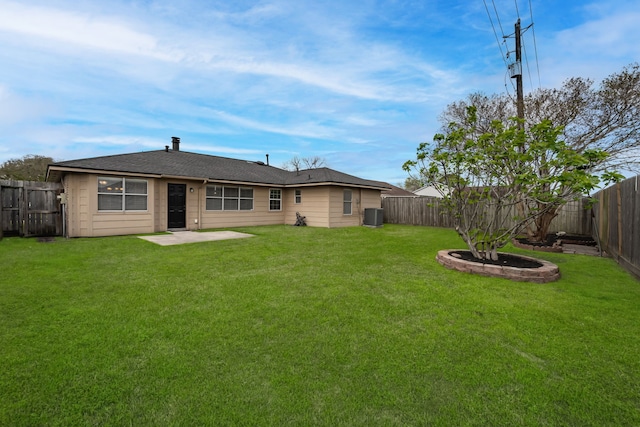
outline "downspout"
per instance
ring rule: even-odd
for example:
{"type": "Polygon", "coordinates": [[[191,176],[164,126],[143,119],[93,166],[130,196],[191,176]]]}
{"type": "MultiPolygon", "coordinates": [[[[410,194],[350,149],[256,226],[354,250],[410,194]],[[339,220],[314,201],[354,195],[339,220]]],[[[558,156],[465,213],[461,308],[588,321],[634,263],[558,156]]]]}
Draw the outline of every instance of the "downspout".
{"type": "Polygon", "coordinates": [[[359,192],[358,206],[359,218],[359,224],[360,226],[364,225],[364,212],[362,208],[362,193],[363,189],[361,188],[360,187],[359,192]]]}
{"type": "Polygon", "coordinates": [[[60,202],[61,206],[62,222],[62,229],[63,237],[69,239],[69,233],[67,221],[67,205],[69,201],[68,192],[68,188],[66,184],[67,176],[63,175],[61,179],[62,189],[63,193],[61,195],[62,197],[60,202]]]}
{"type": "Polygon", "coordinates": [[[203,180],[203,181],[198,187],[198,229],[199,231],[202,227],[202,198],[201,200],[203,186],[205,186],[205,193],[206,191],[206,186],[207,180],[203,180]]]}

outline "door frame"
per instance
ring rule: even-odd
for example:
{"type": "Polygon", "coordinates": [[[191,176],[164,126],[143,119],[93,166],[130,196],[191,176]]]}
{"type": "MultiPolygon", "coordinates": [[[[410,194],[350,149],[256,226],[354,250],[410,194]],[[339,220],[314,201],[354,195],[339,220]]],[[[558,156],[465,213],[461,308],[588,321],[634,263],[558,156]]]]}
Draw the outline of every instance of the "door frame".
{"type": "Polygon", "coordinates": [[[186,229],[187,225],[186,214],[187,185],[182,183],[167,183],[167,229],[186,229]],[[177,196],[183,196],[184,203],[182,203],[178,206],[172,203],[172,195],[176,188],[182,189],[177,196]],[[176,215],[181,217],[179,220],[178,225],[176,225],[176,215]],[[175,212],[176,207],[179,211],[175,212]]]}

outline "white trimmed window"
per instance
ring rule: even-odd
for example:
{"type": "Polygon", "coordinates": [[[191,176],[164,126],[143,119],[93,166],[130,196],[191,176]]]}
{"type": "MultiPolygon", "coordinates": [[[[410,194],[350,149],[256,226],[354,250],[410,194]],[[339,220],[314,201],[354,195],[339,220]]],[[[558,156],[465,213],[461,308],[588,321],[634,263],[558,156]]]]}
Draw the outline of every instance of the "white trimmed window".
{"type": "Polygon", "coordinates": [[[301,204],[302,200],[302,198],[301,189],[295,189],[295,204],[301,204]]]}
{"type": "Polygon", "coordinates": [[[282,192],[282,190],[278,189],[270,189],[269,207],[270,211],[277,211],[281,210],[282,192]]]}
{"type": "Polygon", "coordinates": [[[352,215],[352,190],[348,189],[343,190],[343,214],[346,215],[352,215]]]}
{"type": "Polygon", "coordinates": [[[147,180],[119,177],[98,177],[98,211],[147,211],[147,180]]]}
{"type": "Polygon", "coordinates": [[[221,186],[210,185],[206,187],[206,210],[213,211],[219,211],[223,210],[228,211],[236,211],[241,210],[248,211],[253,210],[253,188],[221,186]]]}

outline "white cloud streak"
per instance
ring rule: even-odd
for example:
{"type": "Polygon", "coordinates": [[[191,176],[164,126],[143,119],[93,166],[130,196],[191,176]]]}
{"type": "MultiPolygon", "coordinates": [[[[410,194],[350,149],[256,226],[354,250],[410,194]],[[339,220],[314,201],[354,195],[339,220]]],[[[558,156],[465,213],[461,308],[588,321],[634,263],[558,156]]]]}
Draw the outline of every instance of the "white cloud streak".
{"type": "MultiPolygon", "coordinates": [[[[295,63],[285,59],[274,60],[269,53],[264,53],[262,45],[246,46],[232,40],[235,33],[214,37],[212,42],[202,43],[202,36],[190,33],[188,29],[171,28],[176,31],[170,35],[166,33],[151,34],[153,23],[146,25],[147,31],[133,29],[127,19],[105,16],[93,16],[89,14],[1,1],[0,31],[8,32],[43,39],[60,49],[60,44],[79,47],[100,53],[141,57],[186,66],[201,73],[206,69],[286,79],[341,95],[374,100],[385,100],[397,102],[424,102],[428,97],[425,90],[411,84],[390,86],[370,75],[378,71],[412,73],[412,77],[416,77],[428,68],[427,74],[438,80],[444,77],[445,73],[431,66],[415,64],[415,59],[410,59],[388,47],[374,44],[369,46],[369,50],[351,58],[352,62],[343,62],[339,64],[320,65],[298,57],[295,63]]],[[[271,11],[273,7],[263,7],[252,12],[258,14],[271,11]]],[[[245,38],[255,36],[249,33],[239,35],[245,38]]],[[[272,54],[281,55],[278,48],[272,54]]]]}

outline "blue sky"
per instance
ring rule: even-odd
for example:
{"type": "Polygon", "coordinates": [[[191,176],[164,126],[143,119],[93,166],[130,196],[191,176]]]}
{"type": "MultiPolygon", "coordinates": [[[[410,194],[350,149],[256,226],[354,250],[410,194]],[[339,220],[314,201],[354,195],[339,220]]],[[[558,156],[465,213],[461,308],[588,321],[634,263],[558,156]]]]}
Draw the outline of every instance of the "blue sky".
{"type": "Polygon", "coordinates": [[[519,16],[524,26],[535,23],[524,35],[526,92],[541,87],[557,87],[567,78],[579,76],[599,80],[640,59],[640,3],[635,0],[578,1],[346,0],[284,0],[134,1],[58,0],[15,2],[0,1],[0,162],[30,154],[50,156],[58,161],[112,154],[161,149],[175,136],[181,137],[181,150],[252,160],[264,160],[267,152],[276,167],[293,157],[325,157],[329,167],[365,178],[400,184],[406,177],[401,164],[415,156],[415,148],[439,131],[438,117],[446,105],[479,90],[488,94],[514,91],[502,54],[514,49],[513,38],[499,45],[503,34],[511,34],[519,16]]]}

